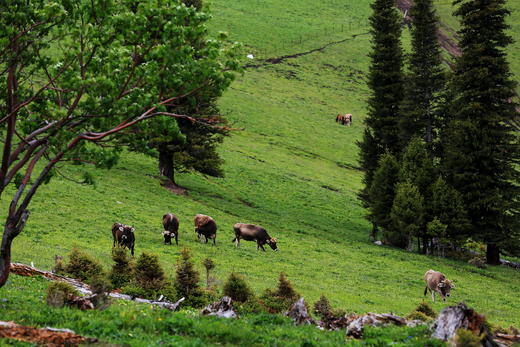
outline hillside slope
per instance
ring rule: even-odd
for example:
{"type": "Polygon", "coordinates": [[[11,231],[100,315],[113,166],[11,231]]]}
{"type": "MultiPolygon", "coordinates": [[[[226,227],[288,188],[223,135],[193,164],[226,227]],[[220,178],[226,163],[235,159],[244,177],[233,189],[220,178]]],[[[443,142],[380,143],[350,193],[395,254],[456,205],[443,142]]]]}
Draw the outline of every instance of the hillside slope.
{"type": "MultiPolygon", "coordinates": [[[[136,252],[148,251],[158,254],[170,275],[181,247],[162,245],[161,218],[166,211],[174,212],[181,220],[179,245],[192,248],[200,270],[200,260],[210,256],[217,264],[216,275],[222,282],[232,270],[242,273],[257,292],[275,285],[279,272],[283,271],[308,301],[313,302],[322,294],[328,295],[334,306],[361,313],[366,311],[408,313],[422,300],[424,272],[431,268],[441,271],[456,282],[457,289],[448,303],[435,303],[435,309],[464,300],[495,323],[520,325],[520,303],[517,296],[520,278],[515,270],[499,267],[482,270],[457,261],[419,255],[371,244],[367,239],[369,226],[363,217],[365,212],[355,196],[361,185],[361,174],[357,166],[357,140],[361,139],[368,92],[365,82],[368,65],[369,40],[367,22],[370,0],[301,0],[288,7],[278,0],[216,0],[212,6],[214,16],[211,31],[227,30],[231,39],[244,42],[245,54],[252,53],[255,57],[249,64],[259,66],[247,68],[220,100],[221,111],[239,131],[233,132],[220,149],[225,162],[226,178],[219,179],[193,174],[178,174],[178,183],[189,191],[188,196],[176,196],[158,185],[156,164],[152,159],[132,153],[125,154],[117,167],[110,171],[86,168],[97,180],[97,187],[79,185],[59,176],[41,190],[35,200],[26,230],[14,241],[13,260],[50,269],[54,254],[65,255],[74,245],[94,255],[108,267],[112,242],[110,227],[115,220],[130,224],[136,228],[137,241],[136,252]],[[244,242],[239,250],[232,243],[232,225],[237,222],[259,223],[279,240],[280,252],[257,252],[253,243],[244,242]],[[192,218],[197,212],[212,215],[219,225],[216,247],[198,243],[192,228],[192,218]],[[353,127],[346,127],[334,123],[336,113],[353,113],[353,127]],[[280,61],[264,59],[310,52],[280,61]]],[[[59,170],[68,177],[80,177],[83,167],[65,166],[59,170]]],[[[6,207],[3,200],[2,214],[6,207]]]]}

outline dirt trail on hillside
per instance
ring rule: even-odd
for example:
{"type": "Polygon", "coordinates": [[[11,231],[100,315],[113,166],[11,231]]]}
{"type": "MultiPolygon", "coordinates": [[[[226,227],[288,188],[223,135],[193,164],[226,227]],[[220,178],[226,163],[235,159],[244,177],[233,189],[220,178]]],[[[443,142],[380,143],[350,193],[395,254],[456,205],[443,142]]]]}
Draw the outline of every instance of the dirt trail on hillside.
{"type": "MultiPolygon", "coordinates": [[[[462,53],[456,41],[448,36],[441,28],[437,32],[437,37],[440,44],[442,48],[448,52],[452,57],[459,57],[462,53]]],[[[412,19],[409,14],[411,7],[413,3],[413,0],[396,0],[397,7],[404,13],[406,14],[404,20],[411,23],[412,19]]],[[[442,23],[438,23],[442,27],[446,27],[442,23]]],[[[451,66],[449,62],[447,63],[451,66]]]]}

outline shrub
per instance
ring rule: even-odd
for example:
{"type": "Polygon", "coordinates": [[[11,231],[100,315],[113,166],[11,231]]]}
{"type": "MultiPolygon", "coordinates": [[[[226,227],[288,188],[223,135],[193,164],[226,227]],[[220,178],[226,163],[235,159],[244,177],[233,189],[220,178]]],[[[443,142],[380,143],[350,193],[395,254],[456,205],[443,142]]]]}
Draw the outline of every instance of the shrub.
{"type": "Polygon", "coordinates": [[[104,273],[103,269],[100,263],[89,255],[83,252],[76,248],[74,248],[69,255],[69,263],[65,267],[65,272],[71,276],[78,279],[82,281],[86,281],[96,276],[98,276],[104,273]]]}
{"type": "Polygon", "coordinates": [[[203,293],[199,286],[199,273],[194,269],[194,265],[192,261],[190,249],[184,248],[181,252],[181,256],[177,264],[176,271],[176,277],[174,281],[174,287],[179,297],[186,297],[185,305],[196,307],[201,307],[204,303],[203,293]]]}
{"type": "Polygon", "coordinates": [[[477,256],[472,258],[467,262],[470,264],[482,269],[486,268],[486,257],[483,255],[479,255],[477,256]]]}
{"type": "Polygon", "coordinates": [[[419,320],[424,322],[428,322],[432,320],[433,318],[429,316],[428,317],[425,313],[417,311],[412,311],[408,316],[407,314],[406,319],[411,320],[419,320]]]}
{"type": "Polygon", "coordinates": [[[137,297],[140,298],[144,298],[148,296],[146,290],[132,282],[120,288],[121,292],[132,297],[133,298],[137,297]]]}
{"type": "Polygon", "coordinates": [[[453,343],[452,345],[456,347],[478,347],[482,346],[481,341],[482,337],[475,335],[470,331],[465,329],[459,328],[461,329],[458,329],[454,338],[453,339],[453,343]]]}
{"type": "Polygon", "coordinates": [[[112,251],[112,258],[115,264],[113,265],[108,277],[115,288],[120,288],[130,283],[135,275],[135,264],[131,260],[126,251],[121,247],[115,247],[112,251]]]}
{"type": "Polygon", "coordinates": [[[57,281],[52,283],[47,287],[46,294],[46,301],[48,305],[55,307],[63,307],[65,304],[69,295],[78,295],[77,290],[71,285],[65,282],[57,281]]]}
{"type": "Polygon", "coordinates": [[[421,302],[417,307],[415,310],[415,311],[420,312],[427,316],[432,318],[436,318],[437,316],[437,314],[429,304],[425,302],[421,302]]]}
{"type": "Polygon", "coordinates": [[[280,273],[278,287],[274,290],[270,289],[266,289],[264,293],[260,298],[261,304],[266,308],[268,312],[273,313],[280,313],[288,309],[300,296],[294,289],[291,283],[286,279],[284,272],[280,273]]]}
{"type": "Polygon", "coordinates": [[[92,291],[96,296],[91,300],[95,308],[102,310],[107,308],[111,305],[111,300],[108,294],[109,294],[112,289],[112,285],[110,281],[106,278],[102,276],[97,276],[88,281],[92,291]]]}
{"type": "Polygon", "coordinates": [[[150,254],[143,252],[138,258],[135,269],[135,280],[137,285],[145,290],[147,297],[155,297],[161,289],[165,287],[165,277],[164,272],[159,262],[157,255],[150,254]]]}
{"type": "Polygon", "coordinates": [[[313,310],[314,314],[323,319],[325,319],[329,314],[330,316],[331,312],[332,308],[328,299],[323,295],[321,295],[319,300],[318,301],[314,303],[313,310]]]}
{"type": "Polygon", "coordinates": [[[52,270],[53,273],[58,274],[60,275],[65,273],[65,268],[63,264],[63,257],[59,255],[54,255],[55,265],[53,269],[52,270]]]}
{"type": "Polygon", "coordinates": [[[223,290],[225,295],[231,297],[233,301],[243,303],[247,301],[254,295],[243,277],[238,274],[233,272],[231,273],[224,286],[223,290]]]}
{"type": "Polygon", "coordinates": [[[210,272],[215,268],[215,264],[212,259],[208,258],[207,258],[203,260],[203,264],[206,270],[206,287],[209,288],[210,286],[210,272]]]}

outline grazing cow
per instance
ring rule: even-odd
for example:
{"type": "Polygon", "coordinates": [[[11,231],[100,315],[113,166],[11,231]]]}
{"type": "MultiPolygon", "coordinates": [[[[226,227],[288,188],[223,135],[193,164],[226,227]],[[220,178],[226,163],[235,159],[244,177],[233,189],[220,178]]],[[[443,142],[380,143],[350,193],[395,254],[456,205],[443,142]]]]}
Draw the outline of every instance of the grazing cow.
{"type": "Polygon", "coordinates": [[[345,122],[342,124],[346,124],[345,123],[350,126],[352,125],[352,114],[347,114],[344,116],[345,122]]]}
{"type": "Polygon", "coordinates": [[[215,221],[209,216],[201,214],[197,214],[194,219],[195,232],[198,234],[199,240],[203,235],[205,238],[205,243],[207,243],[209,239],[213,239],[213,245],[217,244],[216,243],[216,239],[217,225],[215,221]]]}
{"type": "Polygon", "coordinates": [[[424,291],[424,295],[426,295],[428,290],[430,291],[432,298],[433,302],[435,302],[435,292],[439,293],[444,301],[446,300],[445,298],[450,296],[450,290],[455,287],[452,281],[447,279],[442,273],[429,269],[425,274],[424,278],[426,283],[426,287],[424,291]]]}
{"type": "Polygon", "coordinates": [[[168,213],[163,216],[162,222],[163,220],[163,226],[165,230],[163,233],[164,239],[164,244],[172,244],[171,241],[172,236],[174,236],[175,237],[176,245],[178,245],[178,235],[179,221],[177,217],[173,214],[172,213],[168,213]]]}
{"type": "Polygon", "coordinates": [[[261,249],[265,252],[263,245],[268,244],[274,251],[278,251],[277,244],[277,240],[270,237],[265,229],[260,226],[252,224],[237,223],[234,225],[235,239],[231,242],[235,242],[237,248],[240,247],[240,240],[242,239],[248,241],[257,241],[257,250],[261,249]]]}
{"type": "Polygon", "coordinates": [[[135,239],[134,231],[135,229],[133,227],[119,223],[114,223],[112,228],[113,240],[113,247],[115,247],[116,243],[121,246],[129,248],[133,257],[134,253],[135,239]]]}

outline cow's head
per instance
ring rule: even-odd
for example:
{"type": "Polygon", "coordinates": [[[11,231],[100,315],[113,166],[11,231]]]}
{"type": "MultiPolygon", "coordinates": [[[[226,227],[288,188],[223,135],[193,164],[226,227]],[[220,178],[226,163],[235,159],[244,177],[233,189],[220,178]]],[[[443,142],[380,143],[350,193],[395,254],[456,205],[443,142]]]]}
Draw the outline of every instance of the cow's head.
{"type": "Polygon", "coordinates": [[[277,241],[276,238],[272,238],[266,241],[266,242],[274,251],[278,251],[277,245],[277,241]]]}
{"type": "Polygon", "coordinates": [[[455,287],[453,283],[453,281],[446,279],[438,283],[438,287],[443,300],[444,302],[445,300],[445,298],[450,296],[450,293],[451,289],[455,287]]]}

